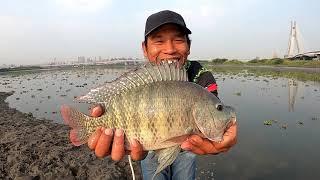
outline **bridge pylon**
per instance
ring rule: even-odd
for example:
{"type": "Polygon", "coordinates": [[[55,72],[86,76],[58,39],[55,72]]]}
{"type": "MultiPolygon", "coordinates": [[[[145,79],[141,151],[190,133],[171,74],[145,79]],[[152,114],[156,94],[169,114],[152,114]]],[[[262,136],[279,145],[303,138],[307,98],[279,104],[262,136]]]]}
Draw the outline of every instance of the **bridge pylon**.
{"type": "Polygon", "coordinates": [[[287,55],[285,57],[289,58],[301,53],[301,46],[302,48],[301,44],[298,39],[298,34],[296,23],[295,21],[291,21],[291,26],[289,39],[287,55]]]}

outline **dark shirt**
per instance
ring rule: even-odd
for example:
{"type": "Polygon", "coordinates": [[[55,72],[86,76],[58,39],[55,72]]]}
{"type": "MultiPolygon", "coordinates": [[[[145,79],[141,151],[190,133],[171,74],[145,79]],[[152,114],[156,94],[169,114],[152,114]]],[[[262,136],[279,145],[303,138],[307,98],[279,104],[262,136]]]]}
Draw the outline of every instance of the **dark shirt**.
{"type": "Polygon", "coordinates": [[[217,96],[218,96],[217,85],[215,79],[210,71],[204,68],[199,62],[195,61],[187,61],[186,64],[186,69],[188,74],[188,78],[190,82],[193,82],[198,84],[206,88],[211,92],[217,96]]]}

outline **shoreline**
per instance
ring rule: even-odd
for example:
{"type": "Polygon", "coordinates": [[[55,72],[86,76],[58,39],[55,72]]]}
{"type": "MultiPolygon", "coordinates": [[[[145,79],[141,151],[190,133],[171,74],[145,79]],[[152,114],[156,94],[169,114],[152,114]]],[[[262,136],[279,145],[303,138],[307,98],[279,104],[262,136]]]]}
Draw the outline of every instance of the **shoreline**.
{"type": "Polygon", "coordinates": [[[275,66],[259,65],[253,66],[255,65],[231,65],[233,64],[228,65],[224,65],[220,64],[214,65],[208,64],[208,67],[220,67],[222,68],[227,67],[244,68],[256,68],[267,69],[277,71],[289,71],[287,72],[293,71],[291,72],[297,71],[309,73],[319,73],[320,71],[320,67],[302,67],[284,66],[275,66]]]}
{"type": "MultiPolygon", "coordinates": [[[[0,179],[60,179],[64,178],[71,179],[132,179],[129,163],[126,157],[122,160],[118,162],[114,162],[108,157],[101,159],[97,158],[91,150],[85,145],[78,147],[72,145],[69,140],[69,129],[66,125],[54,123],[49,120],[42,120],[34,118],[31,114],[26,114],[9,107],[5,100],[9,96],[14,93],[0,92],[0,179]]],[[[133,162],[136,179],[142,179],[140,169],[138,162],[133,162]]]]}

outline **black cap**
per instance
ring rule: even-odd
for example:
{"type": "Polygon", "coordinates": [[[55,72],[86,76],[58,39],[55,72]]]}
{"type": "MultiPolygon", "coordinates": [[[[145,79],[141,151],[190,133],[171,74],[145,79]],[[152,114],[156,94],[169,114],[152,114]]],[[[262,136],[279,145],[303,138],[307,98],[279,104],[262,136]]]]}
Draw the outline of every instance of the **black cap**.
{"type": "Polygon", "coordinates": [[[187,28],[183,18],[181,15],[175,12],[169,10],[165,10],[153,14],[148,17],[146,21],[145,30],[145,37],[147,36],[153,31],[163,25],[166,24],[170,23],[175,24],[179,26],[184,30],[186,34],[191,34],[191,31],[187,28]]]}

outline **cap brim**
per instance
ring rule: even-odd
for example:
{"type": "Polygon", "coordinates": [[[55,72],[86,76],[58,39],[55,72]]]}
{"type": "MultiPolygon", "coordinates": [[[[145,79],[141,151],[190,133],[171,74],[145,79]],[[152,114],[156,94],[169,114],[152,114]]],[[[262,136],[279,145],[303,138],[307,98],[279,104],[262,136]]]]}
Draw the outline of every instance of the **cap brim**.
{"type": "Polygon", "coordinates": [[[169,21],[165,22],[164,22],[155,27],[147,32],[145,35],[145,37],[149,35],[149,34],[157,29],[162,26],[166,24],[173,24],[177,25],[183,29],[186,34],[192,34],[192,32],[186,27],[182,25],[175,22],[169,21]]]}

